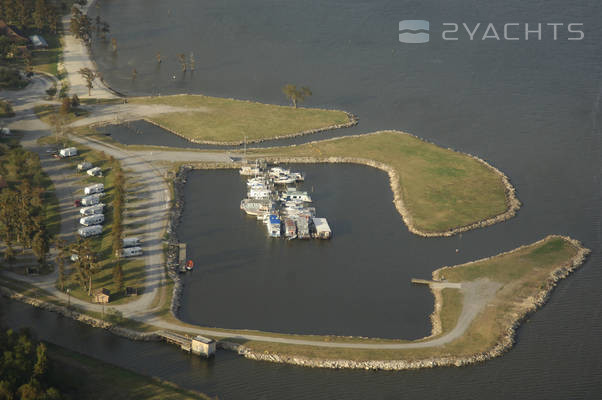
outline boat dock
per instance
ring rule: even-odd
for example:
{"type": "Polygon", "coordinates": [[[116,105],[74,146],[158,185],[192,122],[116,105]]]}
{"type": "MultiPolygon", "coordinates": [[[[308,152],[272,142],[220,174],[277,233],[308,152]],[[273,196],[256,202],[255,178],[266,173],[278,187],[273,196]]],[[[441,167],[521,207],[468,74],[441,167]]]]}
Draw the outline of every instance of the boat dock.
{"type": "Polygon", "coordinates": [[[190,352],[192,348],[192,339],[186,336],[177,333],[166,331],[160,331],[156,334],[168,343],[169,343],[178,345],[182,350],[190,352]]]}
{"type": "Polygon", "coordinates": [[[156,334],[168,343],[176,344],[178,346],[183,350],[195,354],[207,357],[213,356],[215,354],[216,344],[215,340],[198,335],[192,338],[178,333],[167,331],[158,331],[156,334]]]}
{"type": "Polygon", "coordinates": [[[426,280],[424,279],[412,278],[411,281],[414,284],[423,284],[437,288],[437,287],[442,288],[451,288],[460,289],[462,288],[461,283],[456,283],[444,281],[426,280]]]}

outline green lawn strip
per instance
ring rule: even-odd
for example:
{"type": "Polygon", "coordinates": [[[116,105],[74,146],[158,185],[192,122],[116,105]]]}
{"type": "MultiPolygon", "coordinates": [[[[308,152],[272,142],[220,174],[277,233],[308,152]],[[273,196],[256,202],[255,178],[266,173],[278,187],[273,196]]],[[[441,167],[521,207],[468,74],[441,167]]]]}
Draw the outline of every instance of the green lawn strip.
{"type": "Polygon", "coordinates": [[[309,130],[320,129],[335,125],[347,123],[349,119],[348,115],[342,111],[302,108],[265,104],[255,102],[198,95],[176,95],[170,96],[131,98],[127,101],[134,104],[165,105],[190,109],[190,111],[161,114],[149,117],[148,120],[165,127],[189,139],[199,141],[232,142],[244,142],[245,135],[249,142],[294,134],[309,130]]]}
{"type": "Polygon", "coordinates": [[[29,283],[12,279],[4,276],[0,276],[0,285],[26,296],[32,298],[51,304],[68,308],[81,314],[94,318],[108,322],[120,327],[133,330],[139,332],[154,332],[161,329],[151,325],[139,322],[131,319],[120,317],[115,318],[113,314],[115,309],[111,307],[111,304],[105,306],[105,313],[85,310],[72,302],[69,306],[68,301],[60,300],[52,294],[29,283]]]}
{"type": "Polygon", "coordinates": [[[60,115],[58,112],[61,106],[57,105],[45,104],[43,105],[37,105],[34,107],[34,111],[39,119],[51,126],[53,125],[52,118],[53,115],[58,115],[62,118],[65,125],[67,125],[75,121],[83,118],[89,115],[88,111],[82,108],[76,107],[77,108],[72,108],[70,112],[64,115],[60,115]]]}
{"type": "MultiPolygon", "coordinates": [[[[449,282],[464,282],[484,278],[503,284],[494,297],[475,319],[462,337],[446,345],[434,348],[429,348],[398,350],[373,350],[326,348],[251,341],[243,344],[257,352],[267,352],[283,355],[325,359],[366,360],[415,360],[449,356],[458,357],[465,357],[484,352],[492,348],[512,325],[517,316],[526,304],[544,288],[552,273],[558,269],[571,263],[580,249],[563,237],[551,236],[541,241],[498,256],[452,267],[445,267],[435,272],[440,275],[444,275],[449,282]]],[[[461,309],[461,296],[456,289],[444,289],[442,309],[440,314],[444,333],[454,328],[461,309]]]]}
{"type": "Polygon", "coordinates": [[[60,38],[60,34],[45,33],[43,36],[46,40],[49,48],[36,50],[32,51],[32,64],[34,71],[45,73],[59,77],[58,68],[58,64],[63,50],[60,38]]]}
{"type": "Polygon", "coordinates": [[[375,134],[341,138],[288,147],[252,150],[248,153],[260,156],[309,157],[324,159],[331,157],[349,157],[376,161],[392,167],[398,174],[404,204],[416,229],[426,233],[435,233],[469,225],[504,213],[509,208],[504,184],[500,176],[481,162],[465,154],[446,149],[401,132],[386,131],[375,134]]]}
{"type": "Polygon", "coordinates": [[[47,342],[49,359],[51,360],[51,367],[50,372],[53,382],[56,382],[62,393],[78,399],[134,399],[149,400],[178,399],[211,399],[206,395],[200,393],[183,389],[172,383],[138,374],[131,371],[84,355],[47,342]]]}

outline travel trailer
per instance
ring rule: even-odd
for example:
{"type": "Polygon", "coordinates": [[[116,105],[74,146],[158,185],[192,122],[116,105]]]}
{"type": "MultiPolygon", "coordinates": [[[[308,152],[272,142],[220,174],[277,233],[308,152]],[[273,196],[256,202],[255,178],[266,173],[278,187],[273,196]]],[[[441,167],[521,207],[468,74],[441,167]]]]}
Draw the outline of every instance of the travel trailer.
{"type": "Polygon", "coordinates": [[[90,195],[94,194],[101,193],[104,191],[104,185],[100,183],[99,184],[95,184],[84,188],[84,192],[86,195],[90,195]]]}
{"type": "Polygon", "coordinates": [[[85,226],[98,225],[103,223],[104,221],[104,214],[94,214],[96,215],[87,216],[80,219],[80,224],[85,226]]]}
{"type": "Polygon", "coordinates": [[[96,225],[92,226],[85,227],[78,229],[78,233],[81,237],[85,238],[102,234],[103,227],[100,225],[96,225]]]}
{"type": "Polygon", "coordinates": [[[59,152],[59,156],[62,158],[68,157],[75,156],[78,154],[77,149],[74,147],[68,147],[70,148],[65,148],[60,150],[59,152]]]}

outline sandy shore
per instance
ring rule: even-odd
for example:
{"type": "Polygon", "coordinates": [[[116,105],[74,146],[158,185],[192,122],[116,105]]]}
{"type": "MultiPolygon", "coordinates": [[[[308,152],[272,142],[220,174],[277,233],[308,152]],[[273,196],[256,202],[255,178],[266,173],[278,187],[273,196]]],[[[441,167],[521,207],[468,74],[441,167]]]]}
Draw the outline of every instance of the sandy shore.
{"type": "MultiPolygon", "coordinates": [[[[70,95],[77,94],[78,97],[83,98],[91,97],[98,98],[118,98],[98,77],[93,82],[93,87],[89,93],[86,82],[78,71],[83,68],[89,68],[96,72],[96,66],[91,59],[89,50],[85,44],[80,40],[74,37],[70,30],[70,25],[71,13],[62,17],[63,35],[63,55],[61,63],[67,73],[67,80],[69,84],[69,91],[70,95]]],[[[96,0],[89,0],[85,6],[80,7],[82,13],[86,13],[96,0]]]]}

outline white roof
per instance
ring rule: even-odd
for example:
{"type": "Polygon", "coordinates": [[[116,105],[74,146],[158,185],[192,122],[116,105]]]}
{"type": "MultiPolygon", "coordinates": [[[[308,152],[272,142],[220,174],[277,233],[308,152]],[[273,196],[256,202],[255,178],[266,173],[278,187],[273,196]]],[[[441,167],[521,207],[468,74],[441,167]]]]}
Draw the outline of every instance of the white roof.
{"type": "Polygon", "coordinates": [[[313,218],[313,221],[317,231],[320,232],[326,231],[330,232],[330,228],[329,226],[326,218],[313,218]]]}

